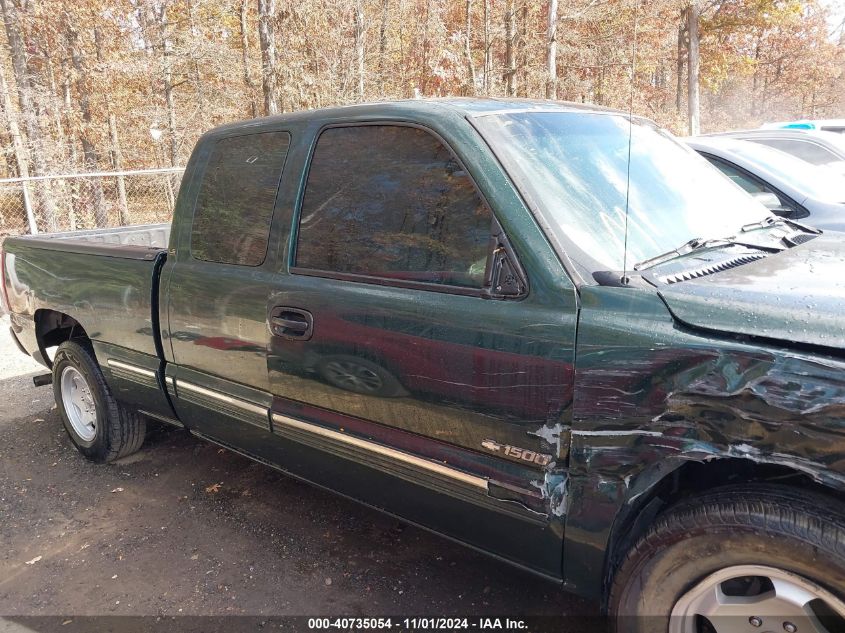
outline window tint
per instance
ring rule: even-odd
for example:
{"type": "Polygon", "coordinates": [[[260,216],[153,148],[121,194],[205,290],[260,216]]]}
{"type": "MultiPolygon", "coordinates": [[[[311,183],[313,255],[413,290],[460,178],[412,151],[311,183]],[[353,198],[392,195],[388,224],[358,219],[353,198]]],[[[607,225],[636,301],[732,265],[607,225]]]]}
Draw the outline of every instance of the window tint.
{"type": "Polygon", "coordinates": [[[815,165],[823,165],[839,159],[836,155],[823,147],[815,143],[807,141],[782,139],[759,139],[759,143],[778,149],[815,165]]]}
{"type": "Polygon", "coordinates": [[[191,253],[195,258],[208,261],[253,266],[260,265],[265,259],[275,199],[290,138],[287,132],[271,132],[222,139],[216,142],[204,173],[195,209],[191,237],[191,253]]]}
{"type": "Polygon", "coordinates": [[[762,182],[747,175],[732,165],[711,157],[706,156],[711,163],[719,169],[719,170],[747,192],[752,194],[755,193],[765,192],[774,193],[773,190],[765,186],[762,182]]]}
{"type": "Polygon", "coordinates": [[[327,271],[480,288],[483,284],[491,227],[491,213],[479,197],[470,179],[450,153],[436,138],[424,130],[400,126],[372,125],[368,126],[329,128],[321,134],[312,160],[301,211],[296,259],[296,267],[327,271]]]}

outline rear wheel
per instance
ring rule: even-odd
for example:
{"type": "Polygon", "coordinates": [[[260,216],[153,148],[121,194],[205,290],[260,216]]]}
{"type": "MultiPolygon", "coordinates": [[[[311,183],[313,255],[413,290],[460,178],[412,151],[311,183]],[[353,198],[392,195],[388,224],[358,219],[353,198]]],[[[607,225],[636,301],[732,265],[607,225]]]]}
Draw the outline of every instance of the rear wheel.
{"type": "Polygon", "coordinates": [[[744,632],[831,633],[845,631],[845,517],[832,500],[814,493],[762,485],[718,490],[682,503],[663,514],[629,552],[615,575],[610,600],[610,608],[616,631],[675,633],[735,633],[744,632]]]}
{"type": "Polygon", "coordinates": [[[53,384],[55,400],[65,428],[71,440],[80,452],[91,461],[103,463],[131,454],[140,448],[145,437],[146,420],[135,411],[127,408],[115,400],[88,345],[75,341],[67,341],[58,346],[53,365],[53,384]]]}

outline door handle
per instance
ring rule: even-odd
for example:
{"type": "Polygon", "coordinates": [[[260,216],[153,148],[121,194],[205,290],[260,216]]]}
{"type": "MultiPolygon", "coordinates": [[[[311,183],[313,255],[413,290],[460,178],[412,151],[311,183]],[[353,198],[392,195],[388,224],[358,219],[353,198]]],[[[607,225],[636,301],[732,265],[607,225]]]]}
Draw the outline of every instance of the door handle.
{"type": "Polygon", "coordinates": [[[272,308],[268,316],[268,325],[270,330],[273,335],[289,339],[304,340],[310,339],[313,333],[313,317],[310,312],[297,308],[281,306],[272,308]]]}

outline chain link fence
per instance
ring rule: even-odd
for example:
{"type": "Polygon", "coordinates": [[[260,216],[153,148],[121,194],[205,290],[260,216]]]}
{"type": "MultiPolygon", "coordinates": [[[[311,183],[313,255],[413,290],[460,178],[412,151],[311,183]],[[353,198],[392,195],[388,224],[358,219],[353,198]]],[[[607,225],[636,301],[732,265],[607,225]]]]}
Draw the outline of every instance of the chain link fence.
{"type": "Polygon", "coordinates": [[[37,177],[0,179],[0,239],[13,235],[101,228],[127,225],[166,222],[171,220],[181,178],[183,167],[145,170],[72,174],[37,177]]]}

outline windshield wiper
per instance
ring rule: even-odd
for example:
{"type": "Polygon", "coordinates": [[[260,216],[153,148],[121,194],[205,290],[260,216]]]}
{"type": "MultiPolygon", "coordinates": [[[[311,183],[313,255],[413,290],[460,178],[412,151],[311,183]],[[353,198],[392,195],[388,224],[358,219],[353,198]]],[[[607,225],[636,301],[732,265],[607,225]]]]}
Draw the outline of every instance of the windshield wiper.
{"type": "MultiPolygon", "coordinates": [[[[674,249],[635,264],[633,269],[637,271],[654,266],[701,249],[719,246],[739,246],[772,252],[778,252],[783,250],[783,246],[761,244],[739,240],[735,235],[723,238],[713,238],[709,239],[695,238],[674,249]]],[[[769,216],[757,222],[747,224],[742,226],[739,232],[744,233],[760,228],[766,228],[781,224],[791,223],[791,221],[774,216],[769,216]]],[[[808,228],[808,232],[813,230],[808,228]]],[[[800,227],[797,223],[793,223],[800,227]]]]}
{"type": "MultiPolygon", "coordinates": [[[[754,243],[738,240],[733,237],[726,238],[714,238],[710,239],[696,238],[689,241],[677,248],[651,258],[642,261],[635,264],[633,269],[637,271],[645,269],[688,254],[695,251],[707,248],[722,246],[740,246],[753,249],[771,252],[779,252],[785,249],[783,246],[754,243]]],[[[767,226],[765,223],[759,226],[767,226]]]]}
{"type": "Polygon", "coordinates": [[[633,269],[638,271],[687,254],[696,250],[712,246],[723,245],[728,245],[734,243],[729,240],[720,238],[713,239],[695,238],[674,249],[634,264],[633,269]]]}

